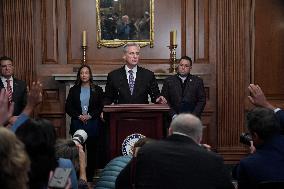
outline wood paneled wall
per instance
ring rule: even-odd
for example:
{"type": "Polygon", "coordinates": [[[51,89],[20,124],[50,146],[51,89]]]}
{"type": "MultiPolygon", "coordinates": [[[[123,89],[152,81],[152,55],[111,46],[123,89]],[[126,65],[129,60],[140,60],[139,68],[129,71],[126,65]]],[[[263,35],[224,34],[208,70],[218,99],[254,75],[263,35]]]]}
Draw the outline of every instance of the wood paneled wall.
{"type": "MultiPolygon", "coordinates": [[[[199,75],[203,78],[208,98],[205,111],[202,117],[203,123],[207,126],[204,141],[210,144],[230,162],[234,162],[247,153],[246,148],[239,143],[239,134],[245,130],[245,113],[250,108],[247,98],[247,85],[251,82],[256,82],[262,85],[269,98],[275,103],[279,103],[283,105],[284,91],[281,75],[284,70],[283,62],[284,58],[283,51],[284,38],[283,31],[283,10],[284,4],[282,0],[178,0],[155,0],[155,27],[154,48],[146,47],[142,48],[141,65],[157,73],[169,73],[169,51],[168,47],[170,30],[177,29],[178,33],[178,43],[177,56],[188,55],[192,57],[194,61],[192,73],[199,75]]],[[[40,116],[50,119],[54,122],[59,134],[64,136],[65,114],[64,110],[65,96],[65,85],[54,80],[51,74],[64,74],[73,73],[74,68],[79,67],[82,55],[81,46],[82,31],[87,30],[87,63],[91,65],[94,73],[106,73],[122,65],[122,48],[104,48],[98,49],[96,45],[96,0],[44,0],[12,1],[2,0],[0,14],[0,32],[5,44],[0,47],[1,54],[7,53],[16,59],[17,75],[25,75],[24,79],[31,80],[34,74],[44,82],[44,101],[38,112],[40,116]]]]}
{"type": "Polygon", "coordinates": [[[255,3],[255,26],[254,30],[255,38],[255,48],[254,58],[255,62],[253,66],[252,73],[252,80],[262,86],[263,90],[267,95],[269,100],[275,104],[279,105],[284,108],[284,86],[283,82],[284,64],[284,1],[278,0],[273,0],[269,1],[263,0],[256,0],[255,3]]]}
{"type": "Polygon", "coordinates": [[[226,160],[235,159],[233,155],[237,156],[243,153],[244,148],[241,148],[239,141],[239,135],[244,131],[245,119],[245,106],[246,92],[245,90],[249,80],[246,73],[250,64],[250,42],[249,38],[250,30],[250,18],[251,2],[247,0],[236,0],[234,1],[217,1],[217,29],[216,34],[217,38],[216,42],[217,46],[216,62],[217,76],[217,115],[218,151],[228,156],[226,160]]]}
{"type": "Polygon", "coordinates": [[[29,85],[35,79],[35,75],[34,46],[33,23],[33,6],[32,0],[28,0],[23,3],[21,0],[10,1],[8,0],[2,0],[3,26],[3,39],[4,44],[3,55],[10,56],[14,61],[15,69],[15,75],[19,78],[25,80],[29,85]]]}

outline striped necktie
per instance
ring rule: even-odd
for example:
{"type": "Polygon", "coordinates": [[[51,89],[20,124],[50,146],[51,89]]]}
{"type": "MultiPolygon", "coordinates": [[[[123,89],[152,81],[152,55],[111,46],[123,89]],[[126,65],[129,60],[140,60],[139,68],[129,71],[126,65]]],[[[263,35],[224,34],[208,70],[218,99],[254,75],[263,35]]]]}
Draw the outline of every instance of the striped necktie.
{"type": "Polygon", "coordinates": [[[12,80],[7,79],[6,82],[7,82],[7,86],[8,98],[10,104],[12,101],[12,88],[10,82],[12,80]]]}

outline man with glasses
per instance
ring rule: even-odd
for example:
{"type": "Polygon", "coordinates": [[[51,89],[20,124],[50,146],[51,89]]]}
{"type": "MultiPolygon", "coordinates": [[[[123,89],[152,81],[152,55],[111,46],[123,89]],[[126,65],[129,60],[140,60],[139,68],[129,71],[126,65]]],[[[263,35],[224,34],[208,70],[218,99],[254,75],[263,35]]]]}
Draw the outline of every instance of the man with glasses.
{"type": "Polygon", "coordinates": [[[162,91],[162,94],[166,99],[171,109],[170,112],[170,116],[173,120],[179,113],[191,113],[199,117],[203,111],[206,103],[206,97],[203,82],[203,80],[197,76],[190,74],[192,67],[192,62],[191,58],[187,56],[184,56],[180,58],[177,71],[179,72],[175,75],[171,76],[164,80],[162,91]]]}
{"type": "Polygon", "coordinates": [[[26,104],[27,94],[27,87],[25,82],[14,77],[13,76],[14,72],[13,61],[10,57],[4,56],[0,58],[1,74],[0,90],[4,87],[8,95],[9,103],[14,103],[14,109],[13,116],[17,116],[21,113],[24,108],[26,104]]]}

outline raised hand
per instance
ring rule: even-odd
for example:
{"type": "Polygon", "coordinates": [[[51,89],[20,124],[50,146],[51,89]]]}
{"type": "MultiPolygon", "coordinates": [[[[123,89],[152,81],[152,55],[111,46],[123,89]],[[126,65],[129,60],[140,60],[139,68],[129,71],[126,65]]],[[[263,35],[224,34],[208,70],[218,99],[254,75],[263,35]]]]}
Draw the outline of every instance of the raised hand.
{"type": "Polygon", "coordinates": [[[3,87],[0,92],[0,125],[2,125],[12,116],[14,108],[14,104],[13,102],[9,104],[8,99],[8,95],[5,89],[3,87]]]}
{"type": "Polygon", "coordinates": [[[38,82],[33,82],[31,88],[29,89],[28,87],[28,91],[27,104],[23,111],[26,115],[30,115],[36,106],[42,102],[42,86],[41,82],[37,81],[38,82]]]}
{"type": "Polygon", "coordinates": [[[264,94],[262,90],[259,86],[254,84],[250,84],[248,88],[251,94],[251,95],[247,97],[249,98],[250,102],[256,106],[258,106],[268,108],[273,110],[276,108],[271,104],[269,103],[264,94]]]}

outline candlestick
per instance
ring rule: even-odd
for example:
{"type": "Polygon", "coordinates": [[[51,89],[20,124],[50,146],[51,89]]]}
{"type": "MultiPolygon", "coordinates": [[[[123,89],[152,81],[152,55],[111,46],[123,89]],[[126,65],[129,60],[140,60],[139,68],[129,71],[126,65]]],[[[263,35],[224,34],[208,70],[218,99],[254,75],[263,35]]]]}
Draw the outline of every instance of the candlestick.
{"type": "Polygon", "coordinates": [[[172,46],[173,45],[177,45],[177,32],[178,31],[174,30],[170,32],[170,45],[172,46]]]}
{"type": "Polygon", "coordinates": [[[86,31],[84,29],[82,39],[82,46],[87,46],[86,35],[86,31]]]}
{"type": "Polygon", "coordinates": [[[86,65],[86,56],[87,52],[86,54],[87,48],[87,46],[81,46],[81,47],[83,51],[83,55],[81,64],[84,65],[86,65]]]}
{"type": "Polygon", "coordinates": [[[176,73],[177,64],[175,63],[177,62],[176,55],[176,51],[177,45],[171,45],[169,46],[170,52],[170,60],[171,64],[170,71],[172,73],[176,73]]]}

